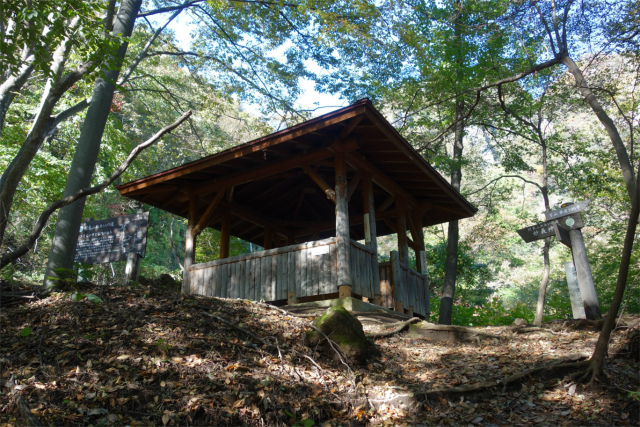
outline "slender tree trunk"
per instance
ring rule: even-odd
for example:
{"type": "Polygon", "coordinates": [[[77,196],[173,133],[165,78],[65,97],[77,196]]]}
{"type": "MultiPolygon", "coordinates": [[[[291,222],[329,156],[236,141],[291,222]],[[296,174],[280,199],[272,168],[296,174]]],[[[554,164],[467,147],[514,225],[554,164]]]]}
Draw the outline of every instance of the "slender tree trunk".
{"type": "MultiPolygon", "coordinates": [[[[543,264],[544,262],[543,274],[539,289],[534,325],[540,326],[543,320],[547,286],[548,286],[550,274],[550,263],[549,254],[551,241],[551,237],[546,237],[543,249],[543,264]]],[[[545,138],[540,128],[541,120],[538,120],[538,126],[534,128],[536,130],[542,149],[542,154],[541,159],[543,168],[542,183],[541,189],[546,211],[550,211],[550,203],[548,195],[548,170],[547,147],[545,138]]]]}
{"type": "MultiPolygon", "coordinates": [[[[92,97],[92,101],[86,116],[73,160],[70,169],[64,193],[65,196],[75,193],[80,189],[90,185],[104,130],[109,114],[117,81],[128,46],[125,41],[119,48],[109,66],[96,81],[92,97]]],[[[83,198],[60,210],[45,275],[45,287],[55,287],[55,281],[47,277],[56,277],[55,268],[72,268],[80,225],[86,199],[83,198]]],[[[137,14],[139,12],[142,0],[123,0],[115,20],[113,32],[128,38],[131,35],[137,14]]]]}
{"type": "Polygon", "coordinates": [[[550,272],[550,263],[549,254],[551,237],[547,237],[544,244],[543,251],[543,259],[544,265],[542,278],[540,283],[535,317],[533,324],[539,326],[542,324],[544,312],[546,293],[547,287],[549,282],[550,272]]]}
{"type": "Polygon", "coordinates": [[[609,136],[617,156],[632,207],[627,228],[614,296],[592,357],[590,367],[593,379],[601,374],[604,359],[608,350],[609,340],[614,324],[625,290],[638,220],[640,199],[638,188],[640,184],[640,163],[638,167],[639,178],[634,178],[634,171],[625,146],[614,122],[608,115],[591,90],[579,67],[569,56],[564,56],[562,62],[574,77],[579,91],[604,127],[609,136]]]}
{"type": "MultiPolygon", "coordinates": [[[[445,276],[438,323],[450,325],[452,320],[452,314],[457,274],[459,235],[459,225],[457,220],[449,222],[448,227],[447,253],[445,267],[445,276]]],[[[461,181],[462,176],[461,169],[461,164],[463,149],[464,125],[464,101],[460,100],[456,104],[456,113],[455,115],[457,123],[455,128],[454,143],[451,177],[451,185],[458,191],[460,191],[461,181]]]]}
{"type": "Polygon", "coordinates": [[[639,161],[636,183],[636,191],[633,196],[631,201],[632,205],[627,227],[620,264],[616,287],[612,301],[602,328],[593,354],[590,362],[591,380],[597,377],[601,374],[605,357],[608,351],[609,342],[623,298],[627,283],[628,275],[636,232],[640,214],[640,163],[639,161]]]}

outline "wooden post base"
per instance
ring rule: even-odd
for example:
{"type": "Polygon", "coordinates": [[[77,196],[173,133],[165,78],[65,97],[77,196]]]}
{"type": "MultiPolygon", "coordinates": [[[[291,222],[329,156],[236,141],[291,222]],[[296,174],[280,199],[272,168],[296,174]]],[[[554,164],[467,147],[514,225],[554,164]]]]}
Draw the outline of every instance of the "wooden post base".
{"type": "Polygon", "coordinates": [[[381,305],[381,295],[378,294],[374,296],[373,304],[377,305],[381,305]]]}
{"type": "Polygon", "coordinates": [[[413,317],[414,313],[413,312],[413,306],[409,306],[409,308],[404,310],[404,313],[409,316],[412,317],[413,317]]]}
{"type": "Polygon", "coordinates": [[[287,304],[290,305],[295,304],[297,303],[296,294],[295,292],[290,292],[288,293],[288,297],[287,304]]]}
{"type": "Polygon", "coordinates": [[[340,298],[347,297],[351,297],[351,286],[347,285],[343,286],[340,286],[338,290],[338,297],[340,298]]]}
{"type": "Polygon", "coordinates": [[[395,302],[394,305],[394,311],[402,313],[404,313],[403,303],[401,302],[395,302]]]}

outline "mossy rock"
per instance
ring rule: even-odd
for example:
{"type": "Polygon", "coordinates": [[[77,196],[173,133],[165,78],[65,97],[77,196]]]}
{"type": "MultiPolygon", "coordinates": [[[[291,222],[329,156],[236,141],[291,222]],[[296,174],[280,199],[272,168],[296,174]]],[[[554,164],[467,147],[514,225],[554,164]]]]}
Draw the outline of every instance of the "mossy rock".
{"type": "Polygon", "coordinates": [[[321,316],[315,320],[313,324],[317,329],[313,329],[307,332],[306,337],[307,344],[311,347],[319,347],[325,352],[333,355],[333,350],[325,338],[325,336],[335,343],[339,345],[345,355],[351,362],[364,363],[371,348],[371,343],[365,336],[362,325],[358,319],[356,318],[343,307],[331,307],[321,316]]]}

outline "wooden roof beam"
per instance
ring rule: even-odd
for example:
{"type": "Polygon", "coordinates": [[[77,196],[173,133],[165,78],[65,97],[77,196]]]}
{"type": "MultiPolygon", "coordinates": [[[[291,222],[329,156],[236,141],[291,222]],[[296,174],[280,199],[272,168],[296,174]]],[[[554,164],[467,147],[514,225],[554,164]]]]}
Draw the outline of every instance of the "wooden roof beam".
{"type": "Polygon", "coordinates": [[[339,138],[344,140],[346,138],[350,135],[353,130],[357,127],[364,117],[364,115],[360,115],[355,117],[351,119],[347,125],[342,129],[339,135],[339,138]]]}
{"type": "Polygon", "coordinates": [[[348,184],[347,196],[347,200],[350,201],[361,180],[363,176],[363,171],[359,169],[356,173],[356,174],[348,184]]]}
{"type": "Polygon", "coordinates": [[[225,194],[225,190],[220,190],[216,195],[210,203],[203,214],[201,216],[194,228],[193,232],[197,235],[205,228],[212,215],[214,211],[218,206],[225,194]]]}
{"type": "Polygon", "coordinates": [[[264,228],[269,227],[275,232],[286,238],[293,237],[293,233],[291,231],[277,225],[271,220],[251,210],[236,204],[227,202],[223,202],[225,207],[231,210],[232,214],[242,218],[247,221],[264,228]]]}
{"type": "MultiPolygon", "coordinates": [[[[406,237],[408,246],[412,248],[414,250],[419,252],[421,250],[417,244],[411,239],[408,236],[406,237]]],[[[398,234],[396,225],[391,221],[387,218],[385,218],[384,221],[396,234],[398,234]]],[[[406,230],[405,233],[406,235],[406,230]]]]}
{"type": "Polygon", "coordinates": [[[372,174],[373,181],[379,186],[392,195],[403,198],[409,206],[411,208],[417,207],[418,203],[411,195],[392,179],[374,165],[369,162],[361,155],[357,153],[347,153],[347,162],[349,163],[357,169],[362,169],[372,174]]]}
{"type": "Polygon", "coordinates": [[[307,164],[300,165],[310,178],[314,181],[333,203],[336,203],[335,191],[329,186],[322,176],[319,175],[316,170],[311,167],[307,164]]]}
{"type": "Polygon", "coordinates": [[[339,150],[352,151],[358,148],[357,142],[354,138],[350,140],[334,144],[330,147],[321,148],[288,158],[284,160],[272,162],[266,165],[235,173],[222,178],[200,184],[194,190],[194,194],[200,195],[207,194],[226,188],[243,184],[275,174],[293,169],[307,163],[332,157],[336,146],[340,145],[339,150]]]}

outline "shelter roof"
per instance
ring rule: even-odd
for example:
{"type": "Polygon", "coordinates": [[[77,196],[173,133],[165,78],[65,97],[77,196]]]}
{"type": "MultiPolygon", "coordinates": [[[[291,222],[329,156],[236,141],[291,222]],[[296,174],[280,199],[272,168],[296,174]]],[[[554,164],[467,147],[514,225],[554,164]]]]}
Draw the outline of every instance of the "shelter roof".
{"type": "MultiPolygon", "coordinates": [[[[421,218],[423,227],[473,216],[477,210],[463,197],[419,154],[373,106],[369,99],[363,99],[347,107],[198,160],[116,187],[120,194],[186,218],[189,213],[189,200],[197,196],[197,212],[204,212],[221,190],[227,193],[218,210],[227,209],[232,211],[231,235],[261,245],[266,227],[283,236],[288,236],[298,243],[335,236],[335,206],[318,183],[323,181],[329,189],[334,187],[334,155],[336,151],[345,151],[348,167],[350,227],[352,239],[360,240],[364,238],[362,191],[356,191],[364,172],[373,175],[377,232],[378,236],[394,233],[396,206],[406,206],[412,219],[421,218]]],[[[220,212],[212,216],[207,226],[221,230],[221,216],[220,212]]]]}

